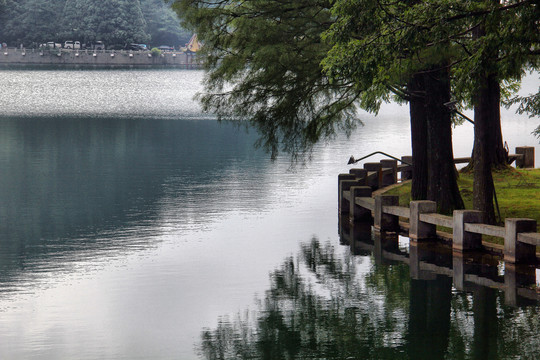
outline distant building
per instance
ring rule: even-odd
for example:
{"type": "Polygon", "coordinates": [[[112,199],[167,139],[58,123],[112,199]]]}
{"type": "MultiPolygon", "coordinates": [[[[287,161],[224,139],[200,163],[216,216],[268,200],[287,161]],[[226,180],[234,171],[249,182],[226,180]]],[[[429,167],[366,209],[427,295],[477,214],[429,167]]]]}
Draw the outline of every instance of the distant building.
{"type": "Polygon", "coordinates": [[[199,42],[198,39],[197,34],[193,34],[191,38],[186,45],[186,51],[190,52],[194,52],[194,53],[200,50],[202,46],[199,42]]]}

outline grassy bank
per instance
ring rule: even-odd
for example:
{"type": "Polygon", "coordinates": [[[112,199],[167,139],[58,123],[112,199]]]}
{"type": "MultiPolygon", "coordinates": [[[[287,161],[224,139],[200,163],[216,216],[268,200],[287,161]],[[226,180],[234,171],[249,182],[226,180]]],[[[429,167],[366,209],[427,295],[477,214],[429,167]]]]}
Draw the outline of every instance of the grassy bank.
{"type": "MultiPolygon", "coordinates": [[[[505,218],[529,218],[538,220],[537,231],[540,231],[540,169],[523,169],[507,168],[507,169],[494,172],[493,176],[502,224],[505,218]]],[[[473,173],[460,173],[458,183],[462,197],[464,201],[466,209],[472,209],[473,173]]],[[[391,190],[387,194],[400,195],[400,206],[409,206],[411,185],[410,182],[391,190]]]]}

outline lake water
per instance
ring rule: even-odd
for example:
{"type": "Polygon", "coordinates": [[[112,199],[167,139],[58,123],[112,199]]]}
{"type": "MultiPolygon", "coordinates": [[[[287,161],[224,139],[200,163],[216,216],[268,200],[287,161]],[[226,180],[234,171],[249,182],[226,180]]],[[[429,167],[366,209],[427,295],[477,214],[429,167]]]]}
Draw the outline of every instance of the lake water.
{"type": "MultiPolygon", "coordinates": [[[[201,89],[202,72],[190,70],[1,70],[0,83],[0,359],[422,359],[540,359],[540,321],[538,304],[520,289],[513,293],[496,289],[510,274],[498,260],[485,259],[486,266],[469,269],[476,277],[492,279],[491,286],[453,283],[451,274],[457,267],[443,250],[434,259],[409,246],[406,237],[388,243],[363,230],[339,229],[337,211],[337,173],[348,172],[347,160],[378,150],[397,155],[410,154],[408,108],[388,103],[377,117],[361,113],[364,124],[348,139],[343,136],[315,148],[311,162],[292,168],[286,155],[271,163],[268,155],[252,146],[258,135],[215,120],[211,115],[203,114],[192,96],[201,89]],[[410,258],[425,261],[420,274],[416,271],[410,258]]],[[[503,133],[510,146],[535,146],[539,168],[539,142],[531,134],[539,121],[503,111],[503,133]]],[[[471,155],[472,127],[465,125],[454,130],[455,157],[471,155]]],[[[527,85],[534,89],[539,78],[531,78],[527,85]]]]}

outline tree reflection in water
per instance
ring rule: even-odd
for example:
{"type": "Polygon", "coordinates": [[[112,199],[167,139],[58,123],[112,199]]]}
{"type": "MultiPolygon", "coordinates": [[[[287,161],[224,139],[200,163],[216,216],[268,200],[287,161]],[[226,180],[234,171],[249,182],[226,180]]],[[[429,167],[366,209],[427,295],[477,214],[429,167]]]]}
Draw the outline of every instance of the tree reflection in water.
{"type": "Polygon", "coordinates": [[[452,278],[434,274],[427,280],[411,280],[408,265],[400,263],[377,264],[371,256],[355,256],[337,249],[329,243],[322,244],[316,238],[302,245],[298,256],[288,258],[270,276],[270,288],[258,302],[255,310],[248,310],[232,319],[228,317],[221,318],[216,329],[205,329],[202,333],[202,340],[197,346],[201,357],[207,359],[448,359],[540,359],[540,326],[539,309],[537,305],[521,308],[504,306],[504,293],[492,289],[479,286],[469,293],[456,291],[452,286],[452,278]]]}

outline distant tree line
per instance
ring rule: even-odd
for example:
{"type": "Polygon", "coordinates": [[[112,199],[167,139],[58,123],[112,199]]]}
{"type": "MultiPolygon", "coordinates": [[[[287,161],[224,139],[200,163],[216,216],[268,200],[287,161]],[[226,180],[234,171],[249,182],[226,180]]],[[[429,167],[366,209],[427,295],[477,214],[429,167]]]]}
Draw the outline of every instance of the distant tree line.
{"type": "Polygon", "coordinates": [[[174,46],[183,45],[189,40],[190,34],[180,26],[177,16],[168,4],[162,0],[0,0],[0,41],[16,46],[23,43],[27,48],[49,41],[62,42],[68,40],[80,41],[84,43],[91,43],[95,41],[103,41],[108,46],[120,47],[130,43],[147,43],[155,45],[170,45],[174,46]]]}

